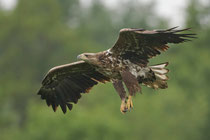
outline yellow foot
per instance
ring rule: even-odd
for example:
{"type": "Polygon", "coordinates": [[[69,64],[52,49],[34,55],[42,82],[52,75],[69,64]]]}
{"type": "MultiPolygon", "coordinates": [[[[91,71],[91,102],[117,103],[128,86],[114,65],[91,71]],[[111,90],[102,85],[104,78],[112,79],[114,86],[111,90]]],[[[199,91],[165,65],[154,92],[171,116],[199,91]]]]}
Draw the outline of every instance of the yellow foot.
{"type": "Polygon", "coordinates": [[[127,101],[127,110],[131,111],[129,110],[133,109],[133,107],[132,96],[130,94],[127,101]]]}
{"type": "Polygon", "coordinates": [[[126,102],[126,100],[122,100],[120,109],[121,113],[125,114],[128,110],[126,102]]]}

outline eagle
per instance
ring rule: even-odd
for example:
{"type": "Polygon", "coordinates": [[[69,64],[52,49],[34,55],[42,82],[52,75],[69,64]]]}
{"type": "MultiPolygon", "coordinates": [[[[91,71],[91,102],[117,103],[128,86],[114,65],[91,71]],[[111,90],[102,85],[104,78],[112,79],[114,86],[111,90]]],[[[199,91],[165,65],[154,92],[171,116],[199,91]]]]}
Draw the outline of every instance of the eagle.
{"type": "Polygon", "coordinates": [[[177,44],[192,40],[196,34],[190,33],[183,33],[183,31],[189,31],[191,28],[177,29],[177,26],[169,29],[150,30],[135,28],[124,28],[119,31],[119,37],[113,47],[107,50],[96,53],[85,53],[78,55],[78,61],[73,63],[57,66],[49,70],[42,82],[42,85],[37,95],[41,95],[41,99],[45,99],[48,106],[52,106],[54,113],[59,105],[65,115],[67,109],[72,110],[73,104],[76,104],[81,97],[81,93],[88,93],[93,86],[101,83],[112,82],[114,88],[119,95],[121,100],[120,110],[123,114],[131,110],[133,107],[132,97],[137,93],[141,93],[141,85],[143,85],[155,89],[165,89],[168,87],[167,82],[168,78],[167,73],[170,71],[165,67],[169,64],[167,62],[155,65],[148,65],[149,59],[164,52],[169,48],[168,44],[171,43],[177,44]],[[127,89],[128,93],[126,93],[125,86],[127,89]]]}

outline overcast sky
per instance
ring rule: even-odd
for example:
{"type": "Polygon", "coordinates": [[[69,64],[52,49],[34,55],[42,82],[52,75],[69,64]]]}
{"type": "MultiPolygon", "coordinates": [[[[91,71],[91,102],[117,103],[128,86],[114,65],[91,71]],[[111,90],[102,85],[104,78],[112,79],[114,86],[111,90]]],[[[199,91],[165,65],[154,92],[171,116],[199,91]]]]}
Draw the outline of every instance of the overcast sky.
{"type": "MultiPolygon", "coordinates": [[[[183,14],[185,9],[187,5],[189,0],[154,0],[152,1],[156,1],[156,8],[157,14],[158,14],[169,19],[169,22],[171,26],[182,26],[183,24],[184,19],[184,15],[183,14]]],[[[118,2],[122,0],[105,0],[103,1],[108,5],[117,5],[118,2]]],[[[123,0],[124,1],[136,1],[149,2],[153,0],[123,0]]]]}
{"type": "MultiPolygon", "coordinates": [[[[181,26],[183,23],[184,15],[183,15],[185,7],[187,6],[188,0],[156,0],[157,5],[156,10],[158,14],[169,19],[170,21],[169,20],[170,25],[175,26],[181,26]]],[[[0,5],[4,7],[6,9],[10,9],[14,7],[16,3],[16,0],[0,0],[0,5]]],[[[104,0],[105,4],[109,6],[117,5],[117,3],[121,0],[104,0]]],[[[140,0],[138,1],[142,1],[147,2],[151,0],[140,0]]],[[[92,0],[81,0],[87,2],[92,0]]],[[[136,1],[138,0],[134,0],[132,1],[136,1]]],[[[123,0],[125,1],[127,0],[123,0]]],[[[131,1],[133,0],[129,0],[131,1]]]]}

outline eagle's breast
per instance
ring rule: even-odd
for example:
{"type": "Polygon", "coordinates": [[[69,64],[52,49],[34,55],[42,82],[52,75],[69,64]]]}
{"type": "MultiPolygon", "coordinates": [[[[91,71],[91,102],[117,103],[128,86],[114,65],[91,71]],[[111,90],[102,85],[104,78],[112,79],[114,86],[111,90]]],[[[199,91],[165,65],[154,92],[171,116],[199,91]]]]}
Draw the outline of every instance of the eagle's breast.
{"type": "Polygon", "coordinates": [[[120,79],[120,71],[121,71],[123,66],[122,63],[123,63],[122,60],[117,57],[113,56],[111,52],[108,50],[106,51],[102,54],[100,55],[98,59],[99,59],[99,63],[98,68],[96,68],[97,71],[111,78],[116,79],[120,79]]]}
{"type": "Polygon", "coordinates": [[[109,51],[105,51],[99,58],[100,65],[97,69],[97,71],[113,79],[121,79],[121,74],[123,70],[128,70],[137,78],[138,76],[145,77],[145,72],[148,71],[148,70],[141,66],[131,62],[131,61],[127,59],[123,59],[123,58],[119,56],[115,56],[108,50],[109,51]]]}

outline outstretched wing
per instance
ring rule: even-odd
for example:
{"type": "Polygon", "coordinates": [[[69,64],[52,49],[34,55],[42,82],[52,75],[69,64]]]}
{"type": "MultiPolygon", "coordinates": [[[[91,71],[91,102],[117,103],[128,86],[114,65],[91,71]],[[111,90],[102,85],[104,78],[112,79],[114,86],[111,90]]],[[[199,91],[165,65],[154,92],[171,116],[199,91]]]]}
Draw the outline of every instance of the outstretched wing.
{"type": "Polygon", "coordinates": [[[148,64],[148,59],[160,54],[161,51],[166,51],[169,47],[166,45],[169,43],[180,43],[188,41],[190,41],[190,38],[195,38],[194,35],[196,34],[177,34],[180,32],[185,31],[191,29],[189,28],[180,30],[176,30],[177,26],[173,28],[164,30],[152,30],[152,31],[141,29],[135,29],[129,28],[121,29],[120,32],[119,37],[117,41],[114,46],[110,49],[110,52],[113,52],[113,55],[118,55],[124,59],[129,60],[134,63],[138,63],[144,65],[148,64]]]}
{"type": "Polygon", "coordinates": [[[53,110],[56,111],[56,108],[60,105],[61,108],[64,114],[66,111],[66,106],[71,110],[73,105],[71,104],[73,103],[77,103],[78,99],[82,98],[81,97],[81,93],[86,93],[95,85],[99,82],[103,82],[109,81],[109,78],[108,78],[96,71],[94,67],[87,63],[83,61],[80,61],[73,63],[59,66],[52,68],[47,74],[42,83],[42,86],[37,95],[41,95],[41,98],[46,100],[46,102],[48,106],[52,106],[53,110]]]}

